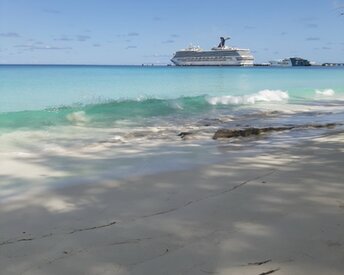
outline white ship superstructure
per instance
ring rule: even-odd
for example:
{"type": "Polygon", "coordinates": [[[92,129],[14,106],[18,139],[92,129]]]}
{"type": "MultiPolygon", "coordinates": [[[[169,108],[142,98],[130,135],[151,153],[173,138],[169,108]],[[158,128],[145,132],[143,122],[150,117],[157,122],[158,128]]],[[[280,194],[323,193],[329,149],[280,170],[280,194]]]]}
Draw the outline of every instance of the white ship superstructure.
{"type": "Polygon", "coordinates": [[[292,66],[292,62],[291,62],[290,58],[285,58],[287,59],[279,60],[275,60],[269,61],[270,65],[270,66],[279,67],[288,67],[292,66]]]}
{"type": "Polygon", "coordinates": [[[180,66],[253,66],[254,59],[249,49],[244,49],[236,48],[225,46],[225,42],[228,38],[220,37],[221,41],[218,47],[214,47],[209,51],[203,51],[198,45],[197,47],[193,46],[187,48],[176,52],[171,60],[175,65],[180,66]]]}
{"type": "Polygon", "coordinates": [[[270,61],[269,60],[270,66],[284,67],[299,66],[309,66],[313,65],[306,59],[305,59],[298,57],[293,57],[289,58],[286,58],[282,60],[270,61]]]}

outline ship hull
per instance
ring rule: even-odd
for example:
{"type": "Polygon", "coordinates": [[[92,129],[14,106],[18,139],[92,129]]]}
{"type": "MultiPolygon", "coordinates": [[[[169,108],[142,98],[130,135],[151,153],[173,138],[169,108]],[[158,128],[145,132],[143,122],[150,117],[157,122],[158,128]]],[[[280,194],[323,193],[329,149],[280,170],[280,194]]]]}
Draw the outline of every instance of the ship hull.
{"type": "Polygon", "coordinates": [[[177,52],[171,60],[176,66],[253,66],[254,59],[249,50],[220,50],[216,51],[181,51],[177,52]]]}

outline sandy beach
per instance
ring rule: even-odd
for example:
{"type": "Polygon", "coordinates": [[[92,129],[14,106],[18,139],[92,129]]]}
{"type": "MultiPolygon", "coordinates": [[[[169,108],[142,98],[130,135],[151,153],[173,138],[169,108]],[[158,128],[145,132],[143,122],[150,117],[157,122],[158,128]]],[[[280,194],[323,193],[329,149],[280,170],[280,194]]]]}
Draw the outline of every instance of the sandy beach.
{"type": "Polygon", "coordinates": [[[233,157],[219,163],[191,168],[117,180],[104,176],[95,182],[81,175],[78,182],[59,188],[46,189],[38,185],[23,191],[18,187],[38,183],[37,174],[44,173],[44,177],[67,181],[58,171],[27,168],[17,160],[7,160],[0,175],[2,180],[0,208],[0,258],[1,274],[7,275],[114,274],[263,274],[342,274],[344,267],[344,193],[343,177],[344,157],[344,133],[336,132],[328,135],[294,144],[276,147],[271,151],[233,157]],[[17,169],[17,175],[6,174],[10,167],[17,169]]]}
{"type": "Polygon", "coordinates": [[[94,1],[0,0],[0,275],[344,275],[344,37],[337,32],[344,27],[344,0],[262,1],[177,1],[94,1]]]}

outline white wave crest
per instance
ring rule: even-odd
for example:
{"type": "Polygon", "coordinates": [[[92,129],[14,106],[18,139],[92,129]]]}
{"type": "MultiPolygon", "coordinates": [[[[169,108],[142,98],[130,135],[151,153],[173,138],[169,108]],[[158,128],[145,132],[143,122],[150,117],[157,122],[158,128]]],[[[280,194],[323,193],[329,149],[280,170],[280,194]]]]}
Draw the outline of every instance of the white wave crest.
{"type": "Polygon", "coordinates": [[[171,108],[179,110],[183,110],[184,109],[178,102],[174,101],[171,101],[173,102],[169,102],[171,103],[169,104],[171,108]]]}
{"type": "Polygon", "coordinates": [[[316,95],[321,96],[333,96],[335,95],[335,91],[332,89],[325,89],[323,90],[317,90],[315,91],[316,95]]]}
{"type": "Polygon", "coordinates": [[[254,104],[257,102],[273,102],[287,100],[289,97],[288,92],[280,90],[270,90],[266,89],[254,94],[249,95],[237,96],[227,96],[211,97],[207,98],[207,102],[212,105],[216,105],[220,104],[227,105],[235,105],[250,104],[254,104]]]}
{"type": "Polygon", "coordinates": [[[73,123],[79,124],[80,123],[85,123],[89,121],[89,119],[87,117],[85,112],[83,111],[79,111],[71,113],[66,116],[67,120],[68,120],[73,123]]]}

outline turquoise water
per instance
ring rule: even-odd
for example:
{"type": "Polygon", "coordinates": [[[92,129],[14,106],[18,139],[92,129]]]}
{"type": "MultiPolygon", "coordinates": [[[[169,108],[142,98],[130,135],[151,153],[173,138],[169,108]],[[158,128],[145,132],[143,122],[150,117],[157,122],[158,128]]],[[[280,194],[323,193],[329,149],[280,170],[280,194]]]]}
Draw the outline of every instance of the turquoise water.
{"type": "Polygon", "coordinates": [[[12,130],[20,128],[33,129],[52,126],[80,124],[95,127],[111,127],[118,121],[127,120],[139,123],[148,123],[153,119],[171,120],[214,117],[225,114],[235,114],[239,109],[245,113],[245,107],[258,107],[264,103],[279,103],[277,110],[288,110],[291,104],[323,105],[342,103],[344,96],[344,69],[340,68],[242,68],[212,67],[142,67],[120,66],[0,66],[0,130],[12,130]]]}
{"type": "MultiPolygon", "coordinates": [[[[335,131],[344,131],[344,68],[278,68],[148,67],[85,66],[0,66],[0,143],[1,181],[11,187],[15,181],[22,189],[30,189],[32,183],[59,187],[68,184],[80,184],[80,177],[84,176],[82,183],[92,183],[105,179],[123,178],[167,171],[178,171],[199,165],[221,162],[231,157],[265,152],[281,146],[289,146],[301,140],[317,137],[335,131]],[[268,127],[285,125],[296,125],[295,130],[271,133],[257,137],[234,139],[212,140],[214,133],[220,128],[268,127]],[[313,124],[337,123],[335,128],[313,128],[306,125],[313,124]],[[183,139],[182,131],[188,133],[183,139]]],[[[20,193],[15,188],[13,194],[20,193]]]]}

